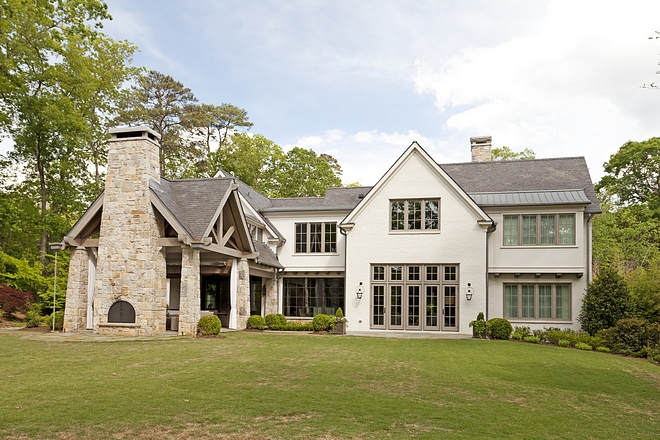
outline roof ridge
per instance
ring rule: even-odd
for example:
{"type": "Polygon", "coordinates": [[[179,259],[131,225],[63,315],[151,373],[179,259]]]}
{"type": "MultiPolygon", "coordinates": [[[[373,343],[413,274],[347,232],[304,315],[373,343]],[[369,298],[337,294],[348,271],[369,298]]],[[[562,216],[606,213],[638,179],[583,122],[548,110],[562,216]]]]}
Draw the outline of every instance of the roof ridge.
{"type": "Polygon", "coordinates": [[[487,164],[510,163],[531,162],[546,161],[550,161],[572,159],[585,159],[585,156],[564,156],[560,157],[548,158],[526,159],[504,160],[491,161],[481,161],[473,162],[475,161],[460,162],[442,163],[438,162],[438,165],[442,167],[444,165],[454,165],[477,164],[487,164]]]}
{"type": "Polygon", "coordinates": [[[565,189],[554,189],[532,190],[526,190],[504,191],[488,191],[484,192],[480,191],[474,192],[469,192],[469,194],[501,194],[505,193],[509,194],[520,193],[532,193],[551,192],[555,192],[578,191],[584,191],[584,188],[567,188],[565,189]]]}

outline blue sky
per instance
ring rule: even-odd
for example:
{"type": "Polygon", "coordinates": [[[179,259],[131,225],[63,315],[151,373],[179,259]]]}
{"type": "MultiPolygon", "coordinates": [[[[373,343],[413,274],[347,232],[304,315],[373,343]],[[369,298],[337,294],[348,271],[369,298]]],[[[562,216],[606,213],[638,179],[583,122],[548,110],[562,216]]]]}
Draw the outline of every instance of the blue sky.
{"type": "Polygon", "coordinates": [[[287,149],[296,145],[336,156],[344,170],[344,181],[373,185],[413,140],[417,140],[438,162],[468,161],[470,136],[492,135],[494,146],[506,145],[516,150],[532,148],[539,157],[586,156],[594,181],[602,176],[602,165],[625,141],[646,139],[660,135],[660,90],[642,89],[640,85],[660,79],[655,73],[660,67],[660,41],[647,38],[660,28],[660,2],[491,1],[225,1],[107,0],[113,21],[105,25],[105,32],[116,39],[127,39],[140,47],[133,63],[168,74],[190,87],[201,102],[216,104],[228,102],[246,109],[255,125],[251,131],[265,136],[287,149]]]}

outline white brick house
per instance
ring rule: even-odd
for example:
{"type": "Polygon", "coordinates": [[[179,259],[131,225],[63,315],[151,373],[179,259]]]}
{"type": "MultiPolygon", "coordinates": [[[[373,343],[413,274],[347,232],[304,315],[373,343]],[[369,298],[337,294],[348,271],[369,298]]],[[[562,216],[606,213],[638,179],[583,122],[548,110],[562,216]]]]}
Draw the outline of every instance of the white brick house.
{"type": "Polygon", "coordinates": [[[460,164],[438,164],[416,143],[411,144],[374,187],[330,188],[324,198],[269,199],[233,177],[222,173],[214,179],[166,180],[151,171],[135,174],[139,154],[157,154],[157,139],[144,127],[114,129],[105,191],[62,241],[73,249],[65,316],[65,331],[91,329],[97,332],[128,334],[153,334],[165,331],[166,312],[180,317],[179,334],[191,334],[200,314],[217,313],[229,328],[244,328],[249,314],[282,313],[291,319],[309,319],[317,313],[333,313],[341,306],[349,322],[348,331],[395,331],[471,333],[468,323],[480,312],[534,328],[553,326],[579,328],[577,317],[591,270],[591,217],[600,211],[584,158],[490,162],[490,137],[472,138],[473,162],[460,164]],[[113,150],[133,152],[113,156],[113,150]]]}

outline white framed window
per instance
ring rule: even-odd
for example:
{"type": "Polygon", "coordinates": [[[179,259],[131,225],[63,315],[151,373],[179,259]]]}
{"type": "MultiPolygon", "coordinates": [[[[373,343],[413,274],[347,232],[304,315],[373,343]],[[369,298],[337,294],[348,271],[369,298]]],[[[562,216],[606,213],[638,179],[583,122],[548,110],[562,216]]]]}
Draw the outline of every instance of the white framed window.
{"type": "Polygon", "coordinates": [[[311,222],[307,223],[295,223],[295,253],[337,253],[337,239],[336,222],[311,222]]]}
{"type": "Polygon", "coordinates": [[[571,319],[571,284],[535,283],[504,283],[504,317],[507,319],[528,321],[541,320],[552,320],[565,321],[571,319]]]}
{"type": "Polygon", "coordinates": [[[575,214],[520,214],[516,215],[505,215],[503,223],[503,246],[533,246],[540,245],[544,246],[565,245],[575,245],[576,241],[575,236],[575,214]]]}
{"type": "Polygon", "coordinates": [[[413,199],[411,200],[394,200],[390,201],[390,231],[435,231],[439,230],[439,215],[440,199],[413,199]]]}

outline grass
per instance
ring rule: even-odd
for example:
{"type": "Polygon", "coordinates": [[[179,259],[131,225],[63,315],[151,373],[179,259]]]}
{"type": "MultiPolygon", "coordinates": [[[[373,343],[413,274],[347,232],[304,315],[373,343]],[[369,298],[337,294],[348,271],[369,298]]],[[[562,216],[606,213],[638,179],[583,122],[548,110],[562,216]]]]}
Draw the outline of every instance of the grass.
{"type": "Polygon", "coordinates": [[[0,438],[56,438],[169,439],[200,438],[248,439],[513,438],[573,439],[658,438],[660,431],[660,368],[647,362],[600,353],[502,341],[460,340],[409,340],[236,332],[221,339],[180,339],[149,341],[90,342],[48,342],[24,339],[21,331],[1,331],[0,336],[0,368],[3,388],[0,400],[0,438]]]}

